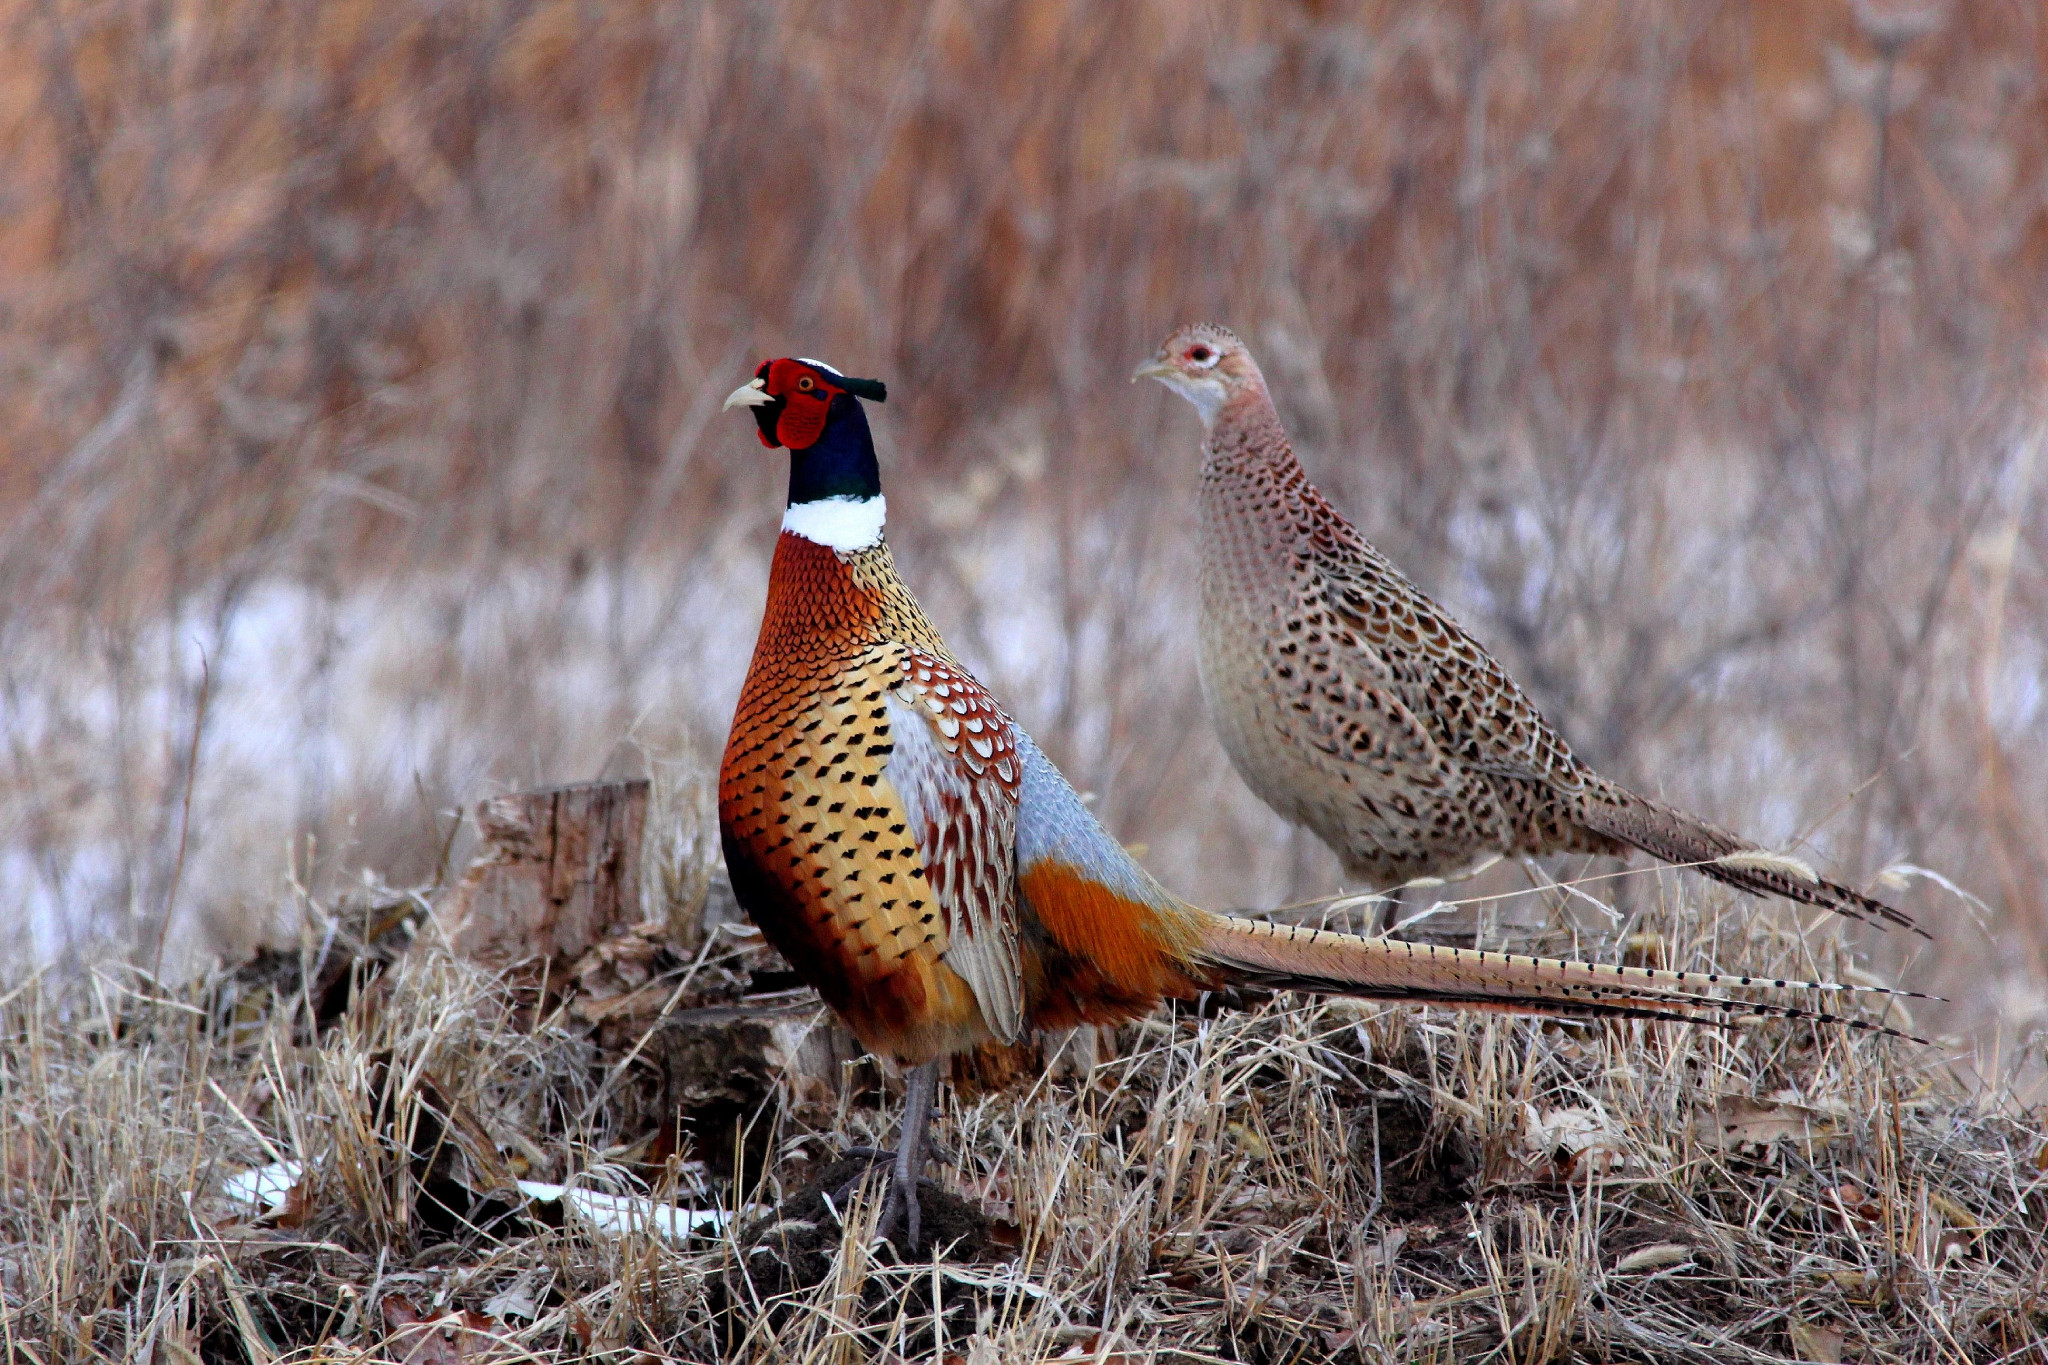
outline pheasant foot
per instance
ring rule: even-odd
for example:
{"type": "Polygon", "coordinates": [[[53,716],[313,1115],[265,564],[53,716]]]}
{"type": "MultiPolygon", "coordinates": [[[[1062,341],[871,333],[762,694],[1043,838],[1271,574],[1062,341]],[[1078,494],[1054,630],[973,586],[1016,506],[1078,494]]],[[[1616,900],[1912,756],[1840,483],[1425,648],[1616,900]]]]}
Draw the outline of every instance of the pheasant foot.
{"type": "Polygon", "coordinates": [[[887,1191],[875,1234],[883,1240],[891,1239],[899,1224],[907,1221],[905,1249],[913,1253],[918,1250],[922,1231],[922,1212],[916,1188],[927,1160],[942,1151],[928,1139],[929,1122],[936,1092],[939,1064],[934,1061],[909,1072],[899,1144],[895,1150],[866,1147],[848,1148],[845,1157],[871,1162],[869,1170],[863,1171],[841,1185],[833,1194],[834,1205],[842,1201],[871,1174],[873,1166],[890,1165],[887,1191]]]}

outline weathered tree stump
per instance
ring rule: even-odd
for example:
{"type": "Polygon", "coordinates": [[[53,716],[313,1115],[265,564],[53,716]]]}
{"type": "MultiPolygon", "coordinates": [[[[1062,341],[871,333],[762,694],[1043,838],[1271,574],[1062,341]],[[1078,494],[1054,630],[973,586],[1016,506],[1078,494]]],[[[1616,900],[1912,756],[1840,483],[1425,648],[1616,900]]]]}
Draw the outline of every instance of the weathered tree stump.
{"type": "Polygon", "coordinates": [[[641,849],[646,830],[649,784],[644,780],[582,784],[514,793],[484,800],[475,817],[485,845],[443,907],[442,921],[450,945],[459,955],[500,968],[533,959],[576,958],[618,929],[642,921],[641,849]]]}
{"type": "Polygon", "coordinates": [[[749,1116],[780,1082],[794,1102],[825,1112],[836,1104],[846,1066],[861,1050],[808,992],[795,990],[789,966],[747,924],[719,870],[715,826],[693,787],[655,790],[644,779],[520,791],[484,801],[475,814],[481,841],[476,855],[437,913],[446,943],[459,956],[504,973],[532,1019],[544,1016],[585,1029],[612,1075],[607,1092],[625,1130],[695,1129],[699,1152],[723,1162],[734,1121],[749,1116]]]}

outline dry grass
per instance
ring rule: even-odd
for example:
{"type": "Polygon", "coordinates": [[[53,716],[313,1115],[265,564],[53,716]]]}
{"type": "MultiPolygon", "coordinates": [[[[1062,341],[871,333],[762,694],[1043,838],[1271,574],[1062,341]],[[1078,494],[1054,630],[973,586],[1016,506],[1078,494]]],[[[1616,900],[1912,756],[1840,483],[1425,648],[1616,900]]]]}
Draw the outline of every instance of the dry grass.
{"type": "MultiPolygon", "coordinates": [[[[532,999],[447,958],[412,898],[364,903],[270,966],[164,995],[107,971],[65,990],[29,982],[0,1002],[0,1345],[21,1362],[567,1359],[1096,1361],[2048,1360],[2048,1217],[2039,1116],[2020,1113],[1998,1082],[1968,1088],[1932,1049],[1778,1023],[1732,1032],[1659,1025],[1580,1027],[1284,999],[1217,1014],[1179,1009],[1106,1037],[1084,1031],[1058,1042],[1043,1073],[993,1093],[953,1092],[935,1131],[949,1151],[936,1225],[963,1236],[940,1260],[906,1264],[867,1238],[875,1210],[860,1198],[826,1209],[815,1182],[839,1142],[885,1139],[893,1115],[852,1071],[836,1093],[774,1091],[738,1120],[757,1160],[713,1155],[717,1133],[689,1128],[668,1155],[635,1104],[591,1102],[610,1064],[567,1006],[536,1022],[532,999]],[[638,1192],[696,1207],[781,1206],[684,1245],[528,1219],[507,1195],[515,1175],[638,1192]],[[260,1220],[218,1193],[228,1173],[286,1157],[311,1172],[281,1209],[260,1220]]],[[[1785,973],[1839,964],[1839,946],[1707,920],[1676,904],[1625,939],[1632,954],[1785,973]]],[[[719,949],[710,976],[742,964],[719,949]]]]}

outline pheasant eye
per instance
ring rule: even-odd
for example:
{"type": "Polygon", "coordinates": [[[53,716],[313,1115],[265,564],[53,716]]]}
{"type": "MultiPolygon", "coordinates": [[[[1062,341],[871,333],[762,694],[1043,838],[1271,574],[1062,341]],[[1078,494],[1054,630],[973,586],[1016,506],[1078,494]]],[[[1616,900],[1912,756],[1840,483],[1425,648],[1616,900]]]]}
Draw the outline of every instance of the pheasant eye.
{"type": "Polygon", "coordinates": [[[812,378],[808,376],[804,376],[799,379],[797,387],[801,390],[807,392],[811,391],[815,386],[812,378]]]}
{"type": "Polygon", "coordinates": [[[1191,349],[1189,353],[1189,358],[1196,363],[1202,365],[1207,365],[1215,360],[1215,353],[1209,348],[1205,346],[1198,346],[1191,349]]]}

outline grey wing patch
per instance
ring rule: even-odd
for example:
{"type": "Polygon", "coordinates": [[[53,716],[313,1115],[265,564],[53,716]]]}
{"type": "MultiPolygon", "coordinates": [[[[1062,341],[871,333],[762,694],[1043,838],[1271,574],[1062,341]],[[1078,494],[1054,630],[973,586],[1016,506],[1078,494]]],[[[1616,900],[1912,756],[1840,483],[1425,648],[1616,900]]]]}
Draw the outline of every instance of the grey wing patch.
{"type": "Polygon", "coordinates": [[[1015,731],[1022,770],[1017,837],[1017,865],[1026,871],[1042,863],[1060,865],[1102,886],[1115,895],[1139,904],[1166,907],[1178,904],[1100,824],[1071,785],[1022,729],[1015,731]]]}
{"type": "MultiPolygon", "coordinates": [[[[1013,757],[1000,768],[1012,776],[1005,782],[979,752],[971,763],[960,751],[961,739],[974,740],[948,705],[933,706],[937,686],[956,692],[959,682],[924,683],[913,675],[885,697],[893,747],[884,771],[901,798],[926,876],[947,923],[949,945],[943,960],[967,982],[991,1031],[1003,1042],[1015,1041],[1023,1027],[1022,972],[1015,907],[1015,848],[1018,804],[1013,757]]],[[[981,731],[985,722],[975,719],[974,731],[981,731]]]]}

